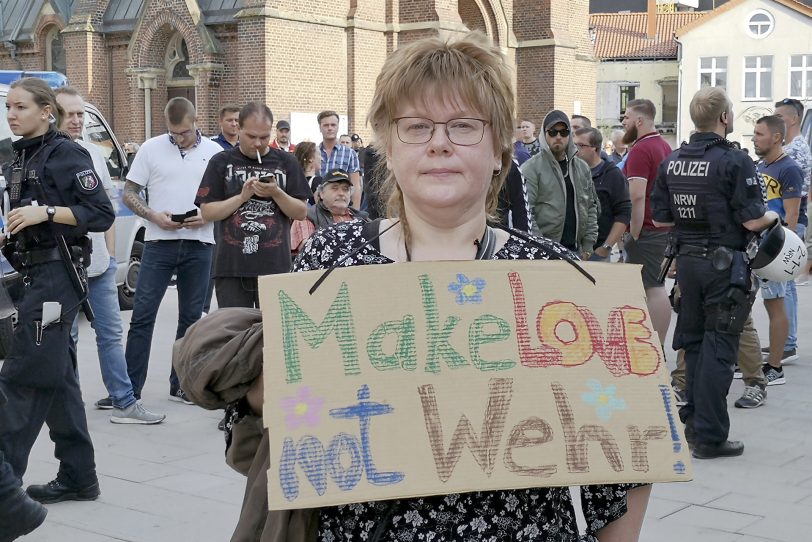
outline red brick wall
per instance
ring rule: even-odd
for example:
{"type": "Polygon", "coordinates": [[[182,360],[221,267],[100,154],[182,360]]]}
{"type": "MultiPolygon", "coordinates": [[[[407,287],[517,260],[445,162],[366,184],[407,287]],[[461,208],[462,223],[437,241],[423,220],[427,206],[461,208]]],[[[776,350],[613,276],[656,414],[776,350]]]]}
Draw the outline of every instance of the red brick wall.
{"type": "MultiPolygon", "coordinates": [[[[144,89],[139,89],[137,76],[126,70],[163,67],[167,42],[176,31],[184,35],[190,54],[189,64],[215,63],[223,68],[200,74],[197,87],[198,125],[208,134],[217,133],[217,112],[224,103],[242,104],[254,98],[268,103],[277,118],[289,118],[290,112],[334,109],[350,117],[350,130],[361,134],[367,142],[370,134],[365,122],[377,74],[388,53],[399,45],[438,33],[431,26],[439,22],[446,27],[464,23],[472,30],[490,28],[496,41],[506,48],[510,63],[515,62],[517,73],[517,102],[520,113],[539,123],[548,110],[557,106],[570,113],[574,99],[582,102],[582,114],[594,115],[595,65],[592,61],[588,32],[588,0],[324,0],[246,0],[243,5],[296,14],[305,21],[292,21],[263,16],[236,18],[233,23],[207,27],[216,38],[219,51],[208,51],[189,14],[186,0],[151,1],[142,15],[139,35],[75,32],[65,33],[69,80],[105,113],[122,141],[142,141],[144,137],[144,89]],[[521,47],[523,41],[556,38],[556,45],[521,47]],[[398,26],[423,23],[430,28],[406,30],[398,26]],[[519,41],[519,49],[507,48],[511,34],[519,41]]],[[[99,25],[110,0],[76,0],[71,24],[89,22],[99,25]]],[[[33,42],[19,44],[17,56],[24,69],[42,69],[46,60],[40,37],[33,42]]],[[[151,97],[153,133],[158,134],[165,130],[162,112],[167,96],[165,77],[159,76],[151,97]]],[[[18,69],[5,48],[0,48],[0,69],[18,69]]],[[[40,21],[38,28],[43,29],[49,24],[66,24],[53,18],[40,21]]]]}

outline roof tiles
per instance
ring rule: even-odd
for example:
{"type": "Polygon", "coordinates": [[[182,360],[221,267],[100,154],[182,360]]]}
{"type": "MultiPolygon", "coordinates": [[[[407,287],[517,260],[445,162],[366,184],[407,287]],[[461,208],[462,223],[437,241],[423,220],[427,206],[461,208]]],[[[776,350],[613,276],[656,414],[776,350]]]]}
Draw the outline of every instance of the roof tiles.
{"type": "Polygon", "coordinates": [[[590,15],[590,27],[595,29],[595,55],[599,60],[636,59],[652,59],[677,58],[677,43],[674,38],[675,31],[701,17],[706,12],[685,12],[657,14],[657,32],[654,39],[647,39],[647,13],[598,13],[590,15]]]}

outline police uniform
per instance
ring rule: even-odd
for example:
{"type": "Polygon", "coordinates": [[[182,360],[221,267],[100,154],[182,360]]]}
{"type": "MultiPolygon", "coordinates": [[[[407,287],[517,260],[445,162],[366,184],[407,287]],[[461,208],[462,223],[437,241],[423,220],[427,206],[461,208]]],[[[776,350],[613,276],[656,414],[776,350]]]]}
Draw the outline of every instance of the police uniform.
{"type": "Polygon", "coordinates": [[[687,375],[687,403],[680,411],[680,417],[693,432],[692,439],[696,444],[715,446],[727,443],[729,427],[726,398],[733,376],[740,335],[754,298],[749,266],[744,252],[750,232],[741,225],[750,220],[761,218],[766,212],[759,179],[753,164],[746,154],[733,148],[727,140],[714,133],[696,133],[661,164],[651,199],[654,221],[675,224],[672,233],[677,262],[677,282],[681,292],[680,308],[673,341],[673,349],[684,349],[687,375]]]}
{"type": "MultiPolygon", "coordinates": [[[[0,411],[0,453],[12,467],[19,485],[26,469],[30,451],[43,425],[47,421],[60,465],[57,480],[70,488],[82,488],[97,484],[93,450],[76,372],[76,351],[70,335],[71,325],[82,301],[79,285],[73,282],[57,245],[57,235],[63,236],[72,255],[78,254],[77,247],[83,246],[87,231],[106,231],[115,219],[113,208],[95,173],[90,155],[66,135],[52,129],[44,135],[14,142],[16,161],[3,167],[11,209],[31,205],[69,207],[76,219],[76,226],[45,222],[27,228],[7,239],[3,252],[24,278],[19,299],[14,299],[19,314],[13,343],[0,372],[0,383],[9,401],[0,411]],[[48,326],[42,326],[43,302],[61,303],[61,318],[48,326]]],[[[73,263],[82,277],[83,271],[78,255],[73,263]]]]}

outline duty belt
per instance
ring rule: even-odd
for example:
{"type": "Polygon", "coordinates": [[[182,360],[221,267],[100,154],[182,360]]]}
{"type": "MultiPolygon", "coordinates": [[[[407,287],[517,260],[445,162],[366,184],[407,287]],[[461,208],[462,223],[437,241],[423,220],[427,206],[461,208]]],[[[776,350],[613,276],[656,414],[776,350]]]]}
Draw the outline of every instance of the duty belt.
{"type": "Polygon", "coordinates": [[[721,245],[717,245],[701,246],[680,244],[677,250],[677,255],[690,256],[712,259],[717,249],[723,248],[732,251],[740,251],[743,249],[738,249],[721,245]]]}
{"type": "Polygon", "coordinates": [[[31,267],[35,265],[61,260],[61,256],[58,248],[53,247],[46,249],[36,249],[20,252],[18,255],[21,265],[25,267],[31,267]]]}

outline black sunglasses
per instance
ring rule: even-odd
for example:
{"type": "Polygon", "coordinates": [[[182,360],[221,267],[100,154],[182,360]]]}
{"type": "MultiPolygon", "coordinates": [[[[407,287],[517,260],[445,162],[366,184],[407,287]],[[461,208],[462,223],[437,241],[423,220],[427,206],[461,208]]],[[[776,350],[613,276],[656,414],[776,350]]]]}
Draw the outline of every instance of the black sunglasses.
{"type": "Polygon", "coordinates": [[[568,128],[558,129],[551,128],[551,129],[546,130],[546,134],[551,137],[556,137],[554,136],[559,135],[562,137],[567,137],[570,135],[570,131],[568,128]]]}
{"type": "Polygon", "coordinates": [[[799,100],[790,98],[786,98],[776,103],[776,107],[788,105],[793,107],[800,117],[803,113],[804,107],[803,103],[799,100]]]}

